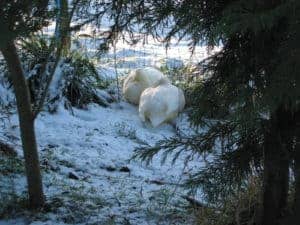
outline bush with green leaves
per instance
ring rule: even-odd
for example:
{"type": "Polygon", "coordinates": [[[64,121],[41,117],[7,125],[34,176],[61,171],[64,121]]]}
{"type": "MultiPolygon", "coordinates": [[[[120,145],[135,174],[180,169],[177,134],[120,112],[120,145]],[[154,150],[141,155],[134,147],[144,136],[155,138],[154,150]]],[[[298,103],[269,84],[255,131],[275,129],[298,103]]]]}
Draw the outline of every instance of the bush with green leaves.
{"type": "Polygon", "coordinates": [[[237,191],[235,195],[230,195],[223,199],[219,199],[219,204],[215,206],[207,206],[195,208],[194,211],[196,223],[198,225],[250,225],[261,224],[262,203],[261,198],[261,182],[258,178],[253,176],[248,179],[243,187],[237,191]]]}
{"type": "MultiPolygon", "coordinates": [[[[102,95],[101,97],[96,89],[103,89],[108,87],[109,83],[103,79],[101,79],[94,64],[87,58],[83,56],[77,52],[72,52],[68,58],[66,59],[66,63],[69,64],[72,74],[67,76],[66,77],[65,85],[62,92],[63,96],[65,96],[67,100],[70,105],[75,107],[84,108],[90,103],[95,103],[102,106],[107,106],[108,104],[107,99],[104,99],[102,95]]],[[[70,71],[64,71],[64,73],[68,73],[70,71]]]]}
{"type": "Polygon", "coordinates": [[[20,56],[25,73],[27,76],[27,80],[30,92],[31,100],[35,105],[37,102],[38,98],[42,91],[44,86],[43,86],[47,81],[49,73],[42,74],[43,67],[46,66],[46,62],[49,61],[49,69],[45,72],[48,72],[50,68],[54,63],[54,58],[53,61],[50,54],[51,52],[50,41],[45,37],[37,35],[38,36],[32,36],[26,39],[21,40],[19,48],[20,48],[20,56]]]}
{"type": "MultiPolygon", "coordinates": [[[[86,108],[89,103],[95,103],[102,106],[106,106],[114,100],[108,95],[104,95],[98,89],[104,89],[109,86],[109,82],[100,76],[93,62],[78,51],[72,51],[65,57],[61,59],[57,67],[56,72],[53,78],[53,84],[50,85],[50,91],[47,95],[45,107],[48,111],[53,112],[57,110],[58,105],[62,102],[66,108],[75,107],[82,108],[86,108]],[[52,91],[51,90],[51,86],[55,86],[52,91]]],[[[54,58],[51,54],[51,50],[50,41],[46,36],[36,35],[19,41],[19,46],[20,52],[19,52],[25,74],[26,72],[33,107],[37,106],[50,75],[48,71],[53,67],[55,63],[54,58]],[[47,66],[46,72],[42,75],[43,67],[47,66]]],[[[2,71],[7,71],[4,67],[2,71]]]]}

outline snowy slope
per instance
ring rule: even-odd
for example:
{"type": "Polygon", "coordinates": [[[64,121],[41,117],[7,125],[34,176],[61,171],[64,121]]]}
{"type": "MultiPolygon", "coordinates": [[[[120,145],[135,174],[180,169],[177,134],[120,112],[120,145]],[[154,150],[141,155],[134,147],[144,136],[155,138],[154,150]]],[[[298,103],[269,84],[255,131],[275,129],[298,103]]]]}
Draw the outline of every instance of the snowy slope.
{"type": "MultiPolygon", "coordinates": [[[[175,134],[174,127],[168,123],[155,129],[141,122],[138,116],[137,108],[125,102],[113,103],[108,109],[91,104],[87,110],[73,109],[73,114],[61,107],[56,114],[41,113],[36,122],[36,130],[44,181],[45,194],[52,208],[46,212],[36,215],[16,209],[16,217],[0,220],[0,225],[23,224],[37,225],[72,224],[129,224],[133,225],[178,224],[191,224],[191,213],[187,213],[185,208],[188,204],[180,197],[186,192],[179,185],[187,175],[187,171],[193,170],[201,165],[201,161],[196,161],[188,165],[184,165],[184,159],[179,159],[173,166],[169,160],[164,165],[160,164],[160,156],[156,157],[150,165],[145,164],[131,159],[134,149],[144,143],[153,145],[158,141],[175,134]]],[[[173,43],[167,53],[164,47],[149,37],[147,45],[139,43],[135,46],[131,46],[121,41],[117,43],[116,54],[111,51],[97,59],[99,70],[103,76],[114,79],[116,74],[123,75],[134,68],[148,66],[160,66],[163,61],[168,63],[172,68],[207,57],[206,48],[199,46],[196,50],[195,55],[191,56],[186,42],[177,45],[173,43]]],[[[22,156],[21,145],[19,135],[17,116],[15,112],[9,120],[5,119],[4,130],[0,132],[0,139],[8,141],[15,146],[20,157],[22,156]]],[[[26,185],[24,173],[19,173],[11,177],[0,176],[0,185],[5,184],[14,189],[8,189],[9,193],[16,193],[22,197],[26,191],[26,185]]],[[[92,56],[98,44],[92,40],[81,39],[82,44],[92,56]]],[[[189,130],[189,126],[185,115],[181,115],[177,121],[177,126],[189,130]]],[[[6,99],[12,94],[0,85],[1,98],[6,99]]]]}
{"type": "MultiPolygon", "coordinates": [[[[166,210],[172,212],[175,204],[183,200],[178,196],[185,192],[176,185],[182,182],[183,172],[189,170],[189,167],[184,168],[184,163],[180,159],[174,166],[169,162],[161,166],[159,159],[155,159],[149,166],[137,161],[129,161],[135,148],[141,143],[153,144],[157,141],[174,134],[174,128],[168,124],[163,125],[155,129],[140,121],[136,107],[124,102],[114,104],[109,108],[102,108],[91,104],[88,111],[74,109],[74,116],[62,108],[55,114],[42,113],[36,122],[36,129],[43,170],[45,192],[50,202],[57,198],[64,202],[57,213],[49,213],[42,216],[42,220],[50,220],[46,223],[33,222],[28,224],[53,224],[64,221],[68,224],[101,224],[100,221],[113,221],[117,224],[124,224],[123,221],[128,221],[132,224],[157,224],[159,219],[164,224],[169,224],[170,218],[159,217],[166,210]],[[69,213],[70,208],[69,204],[73,205],[80,204],[83,208],[92,207],[84,216],[75,210],[69,213]],[[82,195],[80,200],[76,201],[73,195],[82,195]],[[98,206],[92,201],[96,199],[102,203],[98,206]],[[156,201],[156,197],[160,198],[162,194],[164,198],[162,203],[160,199],[156,201]],[[175,197],[170,196],[174,193],[175,197]],[[65,218],[66,214],[69,218],[65,218]]],[[[7,130],[7,135],[16,137],[15,143],[19,145],[17,124],[17,116],[14,115],[7,130]]],[[[18,176],[15,181],[19,193],[25,190],[24,177],[18,176]]],[[[11,220],[8,224],[23,224],[22,219],[11,220]]],[[[176,224],[182,224],[182,219],[175,219],[176,224]]],[[[36,220],[36,218],[27,217],[24,221],[36,220]]],[[[19,154],[21,150],[19,146],[19,154]]]]}

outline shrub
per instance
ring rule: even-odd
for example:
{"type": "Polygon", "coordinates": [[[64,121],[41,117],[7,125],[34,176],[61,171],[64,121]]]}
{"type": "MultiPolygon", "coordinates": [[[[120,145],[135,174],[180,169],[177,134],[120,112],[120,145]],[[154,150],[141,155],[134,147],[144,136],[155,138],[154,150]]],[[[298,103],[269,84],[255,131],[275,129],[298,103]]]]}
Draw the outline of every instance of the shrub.
{"type": "Polygon", "coordinates": [[[224,199],[220,199],[218,206],[213,206],[203,207],[196,209],[195,208],[196,222],[197,225],[254,225],[261,224],[262,203],[261,200],[261,182],[259,178],[255,177],[250,177],[247,181],[246,187],[236,192],[235,195],[228,196],[224,199]]]}
{"type": "Polygon", "coordinates": [[[170,67],[166,64],[163,64],[160,68],[161,71],[171,80],[172,84],[178,87],[184,91],[184,93],[186,100],[186,107],[189,107],[192,103],[193,96],[190,95],[192,95],[192,91],[195,87],[196,84],[198,88],[199,83],[201,86],[202,75],[201,77],[202,74],[198,72],[198,68],[194,65],[188,64],[190,65],[185,65],[178,67],[170,67]]]}
{"type": "MultiPolygon", "coordinates": [[[[100,96],[97,89],[103,89],[108,87],[109,83],[105,80],[101,79],[93,63],[89,59],[84,57],[77,52],[72,52],[66,60],[68,63],[73,74],[66,76],[65,85],[63,89],[63,96],[65,96],[71,106],[82,108],[84,108],[90,103],[95,103],[102,106],[107,106],[110,100],[104,98],[104,96],[100,96]]],[[[64,73],[68,73],[69,71],[64,70],[64,73]]]]}
{"type": "Polygon", "coordinates": [[[52,60],[51,67],[54,63],[54,59],[50,58],[50,45],[47,40],[47,39],[41,36],[33,36],[28,39],[21,41],[20,47],[21,51],[20,50],[21,59],[25,73],[27,76],[27,80],[31,98],[31,102],[36,105],[39,96],[43,89],[44,85],[47,81],[48,77],[42,74],[42,68],[44,63],[48,60],[52,60]]]}
{"type": "MultiPolygon", "coordinates": [[[[88,58],[76,51],[71,51],[67,57],[61,59],[55,72],[45,104],[48,111],[55,112],[60,102],[63,102],[66,108],[75,107],[82,108],[86,108],[87,104],[91,103],[95,103],[102,106],[107,106],[113,99],[108,96],[110,95],[104,95],[99,92],[99,89],[105,89],[109,84],[109,82],[99,76],[98,72],[93,62],[88,58]]],[[[51,68],[54,64],[54,59],[51,54],[50,50],[50,42],[46,37],[37,35],[20,41],[20,54],[24,70],[27,75],[27,79],[33,105],[35,107],[42,93],[45,89],[45,84],[49,78],[49,74],[47,70],[51,68]],[[47,60],[48,62],[46,72],[45,74],[42,74],[42,68],[47,60]]]]}

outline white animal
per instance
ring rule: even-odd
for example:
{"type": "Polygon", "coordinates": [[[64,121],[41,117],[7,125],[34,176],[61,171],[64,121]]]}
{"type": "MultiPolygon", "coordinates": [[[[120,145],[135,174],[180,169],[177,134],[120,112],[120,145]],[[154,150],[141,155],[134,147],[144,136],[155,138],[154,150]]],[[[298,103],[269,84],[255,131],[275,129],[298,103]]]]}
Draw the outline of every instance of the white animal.
{"type": "Polygon", "coordinates": [[[145,89],[154,85],[161,79],[163,78],[167,79],[163,74],[163,73],[156,69],[151,67],[145,67],[147,68],[143,68],[137,69],[131,72],[125,79],[123,85],[123,94],[126,100],[131,103],[137,105],[139,104],[140,97],[142,93],[145,89]]]}
{"type": "Polygon", "coordinates": [[[139,109],[139,115],[142,121],[144,122],[148,119],[151,123],[154,128],[165,122],[169,122],[176,118],[179,112],[183,110],[185,103],[185,99],[183,91],[177,87],[173,85],[167,80],[161,79],[155,86],[145,89],[141,96],[140,100],[139,109]]]}

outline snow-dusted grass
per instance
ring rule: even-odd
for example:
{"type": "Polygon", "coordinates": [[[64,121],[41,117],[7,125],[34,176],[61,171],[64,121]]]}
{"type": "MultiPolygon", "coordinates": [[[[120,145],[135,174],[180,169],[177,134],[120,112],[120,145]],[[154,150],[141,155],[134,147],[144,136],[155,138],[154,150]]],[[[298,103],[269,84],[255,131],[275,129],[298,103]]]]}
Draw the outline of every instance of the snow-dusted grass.
{"type": "MultiPolygon", "coordinates": [[[[48,200],[53,209],[43,215],[31,217],[20,214],[25,220],[40,221],[49,220],[47,224],[55,224],[60,221],[69,224],[116,224],[123,224],[127,221],[131,224],[159,224],[167,224],[171,220],[178,224],[183,224],[188,215],[180,212],[186,204],[180,197],[184,192],[177,184],[181,183],[185,165],[180,159],[174,166],[169,162],[161,166],[159,158],[154,160],[152,164],[148,166],[143,163],[131,160],[134,149],[142,143],[153,144],[162,139],[174,135],[174,128],[168,124],[163,125],[155,129],[141,122],[138,116],[137,108],[125,102],[112,104],[110,108],[104,108],[94,105],[90,105],[88,110],[73,109],[74,116],[61,107],[57,114],[42,113],[36,122],[36,130],[42,164],[45,191],[48,200]],[[101,223],[109,220],[115,223],[101,223]]],[[[5,133],[18,138],[19,135],[17,127],[17,114],[11,118],[10,126],[5,133]]],[[[20,194],[25,191],[25,180],[24,175],[15,177],[14,184],[17,185],[16,192],[20,194]]],[[[15,143],[20,144],[20,140],[15,140],[15,143]]],[[[20,155],[21,149],[17,147],[20,155]]],[[[185,171],[191,168],[186,167],[185,171]]]]}

